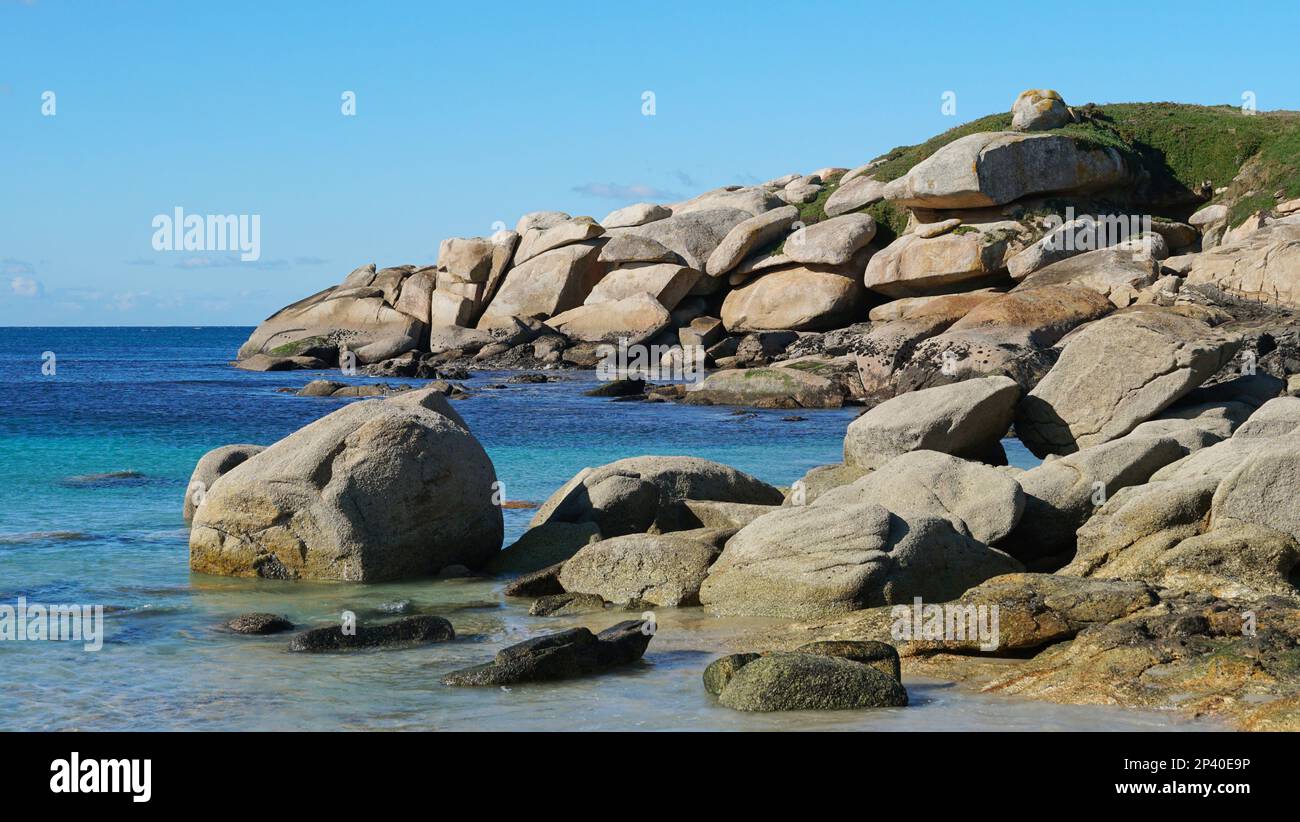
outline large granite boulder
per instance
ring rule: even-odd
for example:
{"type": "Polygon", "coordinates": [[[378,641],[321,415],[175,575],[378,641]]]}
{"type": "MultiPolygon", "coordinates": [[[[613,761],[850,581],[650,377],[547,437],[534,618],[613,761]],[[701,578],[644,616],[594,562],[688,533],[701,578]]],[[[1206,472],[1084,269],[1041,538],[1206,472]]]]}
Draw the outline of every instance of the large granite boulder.
{"type": "Polygon", "coordinates": [[[945,233],[929,236],[918,233],[904,234],[875,254],[867,265],[864,277],[864,287],[887,296],[898,298],[939,293],[990,283],[1006,270],[1008,256],[1020,248],[1025,240],[1023,226],[1013,221],[994,222],[959,226],[945,233]]]}
{"type": "Polygon", "coordinates": [[[698,271],[705,271],[707,261],[729,232],[738,224],[754,216],[751,212],[732,207],[714,207],[706,209],[681,212],[675,208],[672,217],[633,227],[607,230],[606,236],[617,237],[630,235],[650,239],[669,249],[681,258],[687,266],[698,271]]]}
{"type": "Polygon", "coordinates": [[[682,403],[694,405],[734,405],[761,408],[835,408],[843,406],[845,398],[843,390],[832,379],[796,368],[775,367],[763,368],[727,369],[713,372],[705,380],[688,390],[682,398],[682,403]]]}
{"type": "Polygon", "coordinates": [[[496,328],[509,323],[512,317],[530,318],[551,316],[580,306],[607,271],[605,265],[599,262],[600,242],[579,242],[544,252],[509,270],[496,295],[477,324],[478,329],[496,328]]]}
{"type": "Polygon", "coordinates": [[[682,500],[703,500],[779,506],[784,497],[779,490],[749,475],[718,463],[692,457],[672,456],[643,456],[624,459],[596,468],[587,468],[577,474],[543,503],[529,524],[534,527],[550,521],[595,523],[606,538],[648,531],[661,513],[682,500]]]}
{"type": "Polygon", "coordinates": [[[598,595],[606,601],[618,603],[639,602],[666,607],[698,604],[699,588],[720,551],[717,541],[725,532],[687,531],[669,534],[630,534],[596,542],[582,548],[564,563],[559,579],[566,592],[598,595]]]}
{"type": "Polygon", "coordinates": [[[326,344],[344,344],[354,352],[378,341],[385,341],[389,349],[394,347],[393,341],[401,341],[406,351],[416,348],[427,333],[427,325],[415,317],[396,308],[395,303],[401,298],[402,282],[414,272],[414,267],[406,266],[377,272],[373,264],[355,270],[341,285],[324,290],[283,308],[262,322],[239,349],[238,358],[243,361],[259,354],[281,357],[311,355],[310,349],[326,344]]]}
{"type": "Polygon", "coordinates": [[[649,294],[667,310],[672,311],[689,293],[701,276],[700,272],[672,263],[641,263],[627,265],[610,271],[592,290],[585,301],[586,305],[615,302],[643,293],[649,294]]]}
{"type": "Polygon", "coordinates": [[[764,273],[730,292],[722,304],[721,318],[728,331],[794,330],[799,331],[825,330],[845,325],[858,315],[865,297],[860,278],[848,270],[818,266],[801,266],[764,273]]]}
{"type": "Polygon", "coordinates": [[[235,444],[218,447],[204,454],[196,464],[187,487],[183,504],[183,519],[188,524],[192,522],[195,511],[204,501],[208,493],[219,478],[251,457],[266,449],[263,445],[235,444]]]}
{"type": "Polygon", "coordinates": [[[999,449],[999,441],[1009,430],[1020,391],[1015,381],[1004,376],[975,379],[901,395],[872,408],[849,425],[845,438],[844,451],[846,464],[876,469],[895,457],[912,451],[927,450],[976,459],[988,458],[999,449]]]}
{"type": "Polygon", "coordinates": [[[771,244],[784,237],[800,214],[795,206],[784,206],[744,220],[733,227],[709,256],[704,270],[709,276],[718,277],[727,273],[758,248],[771,244]]]}
{"type": "Polygon", "coordinates": [[[1002,205],[1035,194],[1094,191],[1124,183],[1129,177],[1123,158],[1116,149],[1087,146],[1065,135],[1022,134],[1015,132],[983,132],[959,138],[916,165],[903,177],[890,183],[885,190],[886,199],[902,205],[933,209],[977,208],[1002,205]]]}
{"type": "Polygon", "coordinates": [[[847,264],[874,238],[877,229],[873,216],[866,214],[847,214],[829,219],[802,228],[791,235],[784,245],[784,253],[795,262],[810,265],[842,266],[847,264]]]}
{"type": "Polygon", "coordinates": [[[756,519],[730,539],[700,589],[700,601],[719,614],[777,616],[803,619],[887,604],[910,603],[914,597],[940,602],[952,599],[991,576],[1023,570],[1019,563],[1005,554],[956,532],[948,520],[937,517],[902,518],[873,503],[851,503],[839,505],[787,506],[756,519]]]}
{"type": "Polygon", "coordinates": [[[283,579],[329,579],[365,582],[431,575],[452,564],[480,568],[499,550],[503,532],[502,510],[493,502],[496,478],[490,459],[442,394],[431,388],[346,406],[298,430],[230,470],[210,490],[195,515],[190,538],[190,566],[195,572],[283,579]]]}
{"type": "Polygon", "coordinates": [[[996,544],[1016,528],[1025,506],[1025,496],[1017,479],[996,468],[933,451],[921,450],[900,455],[854,482],[825,492],[810,503],[813,507],[875,502],[903,518],[934,517],[945,519],[961,534],[986,544],[996,544]]]}
{"type": "Polygon", "coordinates": [[[622,340],[631,345],[642,343],[670,326],[672,318],[667,308],[649,292],[639,291],[620,299],[585,304],[552,316],[546,324],[572,341],[615,344],[622,340]]]}
{"type": "Polygon", "coordinates": [[[1069,123],[1072,119],[1068,108],[1058,92],[1048,89],[1032,89],[1021,92],[1012,106],[1012,129],[1016,131],[1043,131],[1058,128],[1069,123]]]}
{"type": "Polygon", "coordinates": [[[984,376],[1006,376],[1016,380],[1026,392],[1041,379],[1055,362],[1056,356],[1050,347],[1075,327],[1106,315],[1115,308],[1104,295],[1087,288],[1072,286],[1046,286],[997,296],[976,306],[942,332],[917,343],[906,362],[894,367],[891,381],[898,394],[984,376]]]}
{"type": "Polygon", "coordinates": [[[1223,368],[1236,354],[1241,345],[1241,338],[1217,332],[1204,323],[1171,310],[1144,307],[1115,314],[1093,323],[1075,333],[1066,342],[1054,367],[1019,404],[1015,429],[1027,447],[1040,457],[1048,453],[1065,454],[1126,435],[1142,422],[1152,418],[1223,368]]]}
{"type": "Polygon", "coordinates": [[[1225,290],[1253,300],[1262,300],[1300,308],[1300,278],[1295,274],[1300,268],[1300,224],[1272,223],[1243,239],[1213,248],[1194,257],[1186,279],[1189,284],[1212,283],[1225,290]]]}

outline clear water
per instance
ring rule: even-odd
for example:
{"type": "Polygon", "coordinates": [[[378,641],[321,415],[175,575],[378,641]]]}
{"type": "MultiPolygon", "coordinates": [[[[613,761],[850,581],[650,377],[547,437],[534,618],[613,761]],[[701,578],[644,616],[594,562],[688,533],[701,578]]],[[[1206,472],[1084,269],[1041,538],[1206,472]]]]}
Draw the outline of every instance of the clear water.
{"type": "MultiPolygon", "coordinates": [[[[248,328],[0,329],[0,583],[0,602],[104,604],[109,610],[104,648],[93,654],[70,642],[0,642],[0,693],[6,694],[0,729],[854,729],[1063,729],[1190,727],[1170,715],[1042,704],[975,695],[942,683],[908,681],[913,705],[897,710],[756,716],[716,707],[700,686],[700,670],[740,632],[772,623],[709,617],[699,609],[660,610],[659,630],[642,664],[599,679],[501,689],[451,689],[437,683],[444,672],[485,660],[506,644],[570,625],[605,626],[629,615],[611,611],[584,618],[534,618],[520,602],[502,598],[499,581],[453,580],[366,585],[232,579],[190,574],[181,502],[193,463],[209,448],[232,442],[269,443],[338,407],[339,401],[291,396],[275,389],[300,386],[321,373],[242,373],[227,364],[248,328]],[[284,637],[242,638],[216,628],[225,619],[252,610],[287,614],[298,625],[334,624],[342,610],[354,610],[362,620],[424,611],[449,617],[460,639],[419,648],[338,655],[290,655],[284,637]],[[42,375],[42,355],[49,350],[58,358],[55,376],[42,375]],[[134,475],[109,479],[84,478],[124,470],[134,475]]],[[[737,417],[731,409],[625,403],[580,396],[594,376],[578,375],[564,382],[490,389],[507,375],[476,374],[467,384],[477,395],[456,405],[493,459],[509,499],[540,501],[582,467],[647,453],[696,455],[728,463],[775,484],[787,485],[815,465],[837,461],[851,410],[801,412],[805,422],[781,421],[790,412],[764,411],[737,417]]],[[[507,541],[524,531],[530,510],[506,510],[507,541]]],[[[1026,464],[1033,458],[1009,441],[1013,463],[1026,464]]]]}

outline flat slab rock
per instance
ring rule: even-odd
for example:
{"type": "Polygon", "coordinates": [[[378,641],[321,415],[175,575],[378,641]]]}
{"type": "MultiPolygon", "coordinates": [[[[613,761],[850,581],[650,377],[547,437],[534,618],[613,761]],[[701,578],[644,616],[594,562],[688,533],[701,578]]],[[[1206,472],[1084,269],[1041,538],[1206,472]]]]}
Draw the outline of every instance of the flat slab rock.
{"type": "Polygon", "coordinates": [[[589,676],[637,661],[641,658],[653,634],[646,620],[626,620],[595,634],[585,627],[578,627],[534,638],[499,651],[492,662],[452,672],[442,678],[442,684],[452,686],[495,686],[529,682],[551,681],[589,676]]]}
{"type": "Polygon", "coordinates": [[[456,636],[450,621],[438,616],[423,615],[402,618],[385,624],[369,626],[357,625],[353,634],[345,633],[340,625],[309,630],[294,636],[290,644],[290,650],[298,652],[324,652],[411,645],[452,640],[456,636]]]}

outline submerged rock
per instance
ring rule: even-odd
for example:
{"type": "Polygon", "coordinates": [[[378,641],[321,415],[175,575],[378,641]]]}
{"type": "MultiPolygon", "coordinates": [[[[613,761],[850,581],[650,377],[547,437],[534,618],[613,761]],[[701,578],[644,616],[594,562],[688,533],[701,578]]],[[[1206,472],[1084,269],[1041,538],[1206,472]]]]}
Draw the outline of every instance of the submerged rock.
{"type": "Polygon", "coordinates": [[[389,623],[371,626],[357,625],[353,634],[345,633],[340,625],[309,630],[295,636],[290,643],[290,650],[298,652],[318,652],[401,646],[454,640],[455,633],[451,623],[443,617],[430,615],[404,617],[389,623]]]}
{"type": "Polygon", "coordinates": [[[836,710],[907,706],[907,692],[897,679],[873,666],[837,656],[796,652],[771,654],[748,662],[733,672],[719,694],[719,704],[736,710],[766,712],[796,710],[836,710]]]}
{"type": "Polygon", "coordinates": [[[236,633],[248,635],[265,635],[277,633],[293,629],[294,625],[286,617],[269,613],[251,613],[239,616],[225,623],[225,627],[236,633]]]}
{"type": "Polygon", "coordinates": [[[442,678],[442,684],[452,686],[497,686],[528,682],[552,681],[594,675],[615,667],[629,664],[641,658],[653,634],[649,622],[629,619],[596,634],[584,627],[578,627],[528,640],[501,650],[492,662],[452,672],[442,678]]]}

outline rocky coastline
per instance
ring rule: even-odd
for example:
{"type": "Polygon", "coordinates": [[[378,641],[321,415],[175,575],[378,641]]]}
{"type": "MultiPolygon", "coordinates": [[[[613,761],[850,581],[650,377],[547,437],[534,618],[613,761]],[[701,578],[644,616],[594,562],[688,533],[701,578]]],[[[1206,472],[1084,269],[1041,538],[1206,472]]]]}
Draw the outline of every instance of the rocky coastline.
{"type": "MultiPolygon", "coordinates": [[[[225,445],[199,460],[185,502],[193,572],[277,579],[368,582],[474,573],[497,576],[539,616],[621,609],[645,613],[600,633],[574,628],[502,650],[493,661],[446,676],[447,686],[516,684],[595,675],[653,653],[654,609],[701,608],[714,615],[781,618],[786,628],[755,632],[701,673],[704,688],[735,710],[860,709],[908,704],[900,674],[955,679],[990,692],[1063,702],[1147,707],[1222,718],[1245,730],[1300,730],[1300,191],[1249,155],[1233,168],[1197,165],[1158,141],[1232,140],[1236,127],[1278,141],[1300,132],[1296,117],[1170,104],[1071,107],[1051,90],[1028,90],[1002,112],[862,164],[713,190],[677,204],[636,203],[596,219],[537,211],[489,237],[444,239],[436,266],[360,266],[336,284],[268,317],[237,352],[237,368],[259,371],[322,370],[409,382],[360,386],[325,376],[297,393],[352,401],[272,445],[225,445]],[[552,372],[594,368],[611,381],[596,393],[611,400],[790,409],[863,408],[845,430],[843,458],[782,489],[718,462],[653,452],[582,470],[541,503],[522,538],[505,547],[497,469],[452,403],[473,396],[462,383],[477,371],[552,372]],[[1007,465],[1003,439],[1014,436],[1042,462],[1028,470],[1007,465]]],[[[453,625],[366,628],[374,637],[457,642],[453,625]]],[[[364,644],[322,627],[293,640],[304,650],[343,650],[364,644]]]]}

